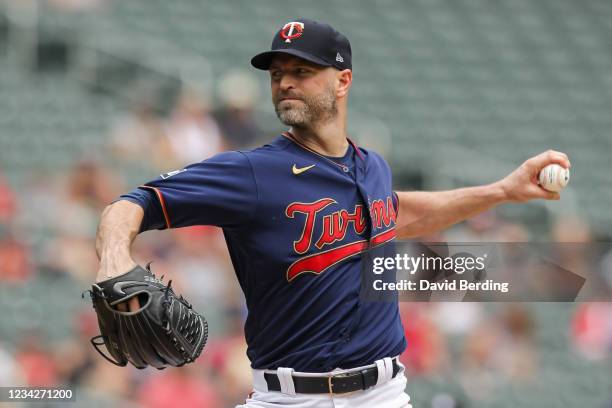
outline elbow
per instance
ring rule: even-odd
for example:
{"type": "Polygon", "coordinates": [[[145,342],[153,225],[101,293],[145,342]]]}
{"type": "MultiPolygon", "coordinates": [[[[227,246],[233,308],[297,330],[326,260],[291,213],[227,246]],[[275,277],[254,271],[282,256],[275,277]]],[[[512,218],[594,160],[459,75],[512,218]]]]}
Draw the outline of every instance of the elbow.
{"type": "Polygon", "coordinates": [[[416,231],[409,229],[411,228],[403,227],[398,230],[396,234],[396,239],[402,240],[406,240],[418,238],[424,235],[426,235],[416,231]]]}
{"type": "Polygon", "coordinates": [[[110,203],[112,204],[107,205],[103,210],[100,217],[101,220],[108,214],[115,203],[110,203]]]}
{"type": "Polygon", "coordinates": [[[399,225],[396,229],[396,239],[413,239],[420,238],[435,234],[439,232],[442,228],[442,227],[431,222],[429,218],[425,217],[421,217],[421,218],[409,221],[405,224],[397,224],[399,225]]]}

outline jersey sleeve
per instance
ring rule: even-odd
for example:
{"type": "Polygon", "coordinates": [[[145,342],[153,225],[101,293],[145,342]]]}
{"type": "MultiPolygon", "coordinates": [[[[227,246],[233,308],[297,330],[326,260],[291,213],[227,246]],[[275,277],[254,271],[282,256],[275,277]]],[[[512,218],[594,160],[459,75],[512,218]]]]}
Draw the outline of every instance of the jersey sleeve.
{"type": "Polygon", "coordinates": [[[140,204],[146,212],[141,230],[152,229],[176,228],[197,225],[211,225],[226,228],[238,227],[247,223],[253,217],[257,202],[257,189],[251,165],[247,156],[241,152],[224,152],[199,163],[191,164],[183,169],[161,175],[160,177],[141,186],[136,190],[120,198],[140,204]]]}
{"type": "Polygon", "coordinates": [[[143,208],[144,212],[139,231],[139,233],[154,229],[166,229],[166,221],[160,204],[154,192],[146,189],[137,188],[120,196],[116,201],[125,200],[138,205],[143,208]]]}

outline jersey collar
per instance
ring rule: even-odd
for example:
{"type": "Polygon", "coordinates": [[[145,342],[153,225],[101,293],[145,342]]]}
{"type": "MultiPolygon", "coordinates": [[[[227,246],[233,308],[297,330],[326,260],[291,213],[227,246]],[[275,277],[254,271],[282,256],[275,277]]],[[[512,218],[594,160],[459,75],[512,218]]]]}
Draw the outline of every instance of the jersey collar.
{"type": "MultiPolygon", "coordinates": [[[[290,131],[286,131],[281,133],[281,135],[290,140],[300,147],[312,153],[322,157],[327,157],[319,153],[305,145],[294,135],[290,131]]],[[[354,149],[361,161],[365,162],[365,159],[362,153],[359,149],[356,143],[349,138],[346,139],[351,145],[354,149]]]]}

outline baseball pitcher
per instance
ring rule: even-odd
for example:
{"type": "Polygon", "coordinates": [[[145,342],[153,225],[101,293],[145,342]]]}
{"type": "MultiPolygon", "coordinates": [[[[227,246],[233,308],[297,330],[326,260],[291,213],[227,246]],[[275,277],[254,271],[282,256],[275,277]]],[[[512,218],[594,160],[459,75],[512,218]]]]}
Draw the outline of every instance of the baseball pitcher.
{"type": "Polygon", "coordinates": [[[278,118],[289,128],[265,145],[249,151],[229,151],[157,178],[120,197],[103,211],[96,241],[100,267],[92,293],[102,332],[95,344],[105,345],[115,363],[162,368],[190,363],[200,354],[208,332],[205,319],[167,285],[132,260],[129,247],[141,231],[211,224],[222,228],[239,284],[244,292],[248,309],[245,331],[253,377],[253,391],[240,407],[349,408],[394,408],[411,407],[404,368],[397,358],[407,346],[396,302],[366,302],[360,299],[360,259],[364,251],[399,238],[411,238],[434,233],[502,203],[559,199],[559,193],[545,191],[537,182],[538,171],[552,162],[568,168],[570,164],[566,154],[550,150],[528,160],[506,177],[489,185],[439,192],[394,192],[390,168],[381,156],[354,143],[347,135],[347,105],[353,79],[351,47],[348,38],[327,24],[309,19],[296,19],[283,24],[274,35],[271,49],[252,57],[251,65],[269,74],[272,101],[278,118]]]}

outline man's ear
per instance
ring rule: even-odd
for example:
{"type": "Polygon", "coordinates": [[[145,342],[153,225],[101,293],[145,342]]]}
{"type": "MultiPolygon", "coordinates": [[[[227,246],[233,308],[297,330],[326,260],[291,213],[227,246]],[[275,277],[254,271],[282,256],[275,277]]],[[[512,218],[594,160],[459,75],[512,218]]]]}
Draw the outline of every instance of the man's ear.
{"type": "Polygon", "coordinates": [[[336,72],[336,91],[337,97],[341,98],[347,96],[352,83],[352,70],[348,69],[336,72]]]}

